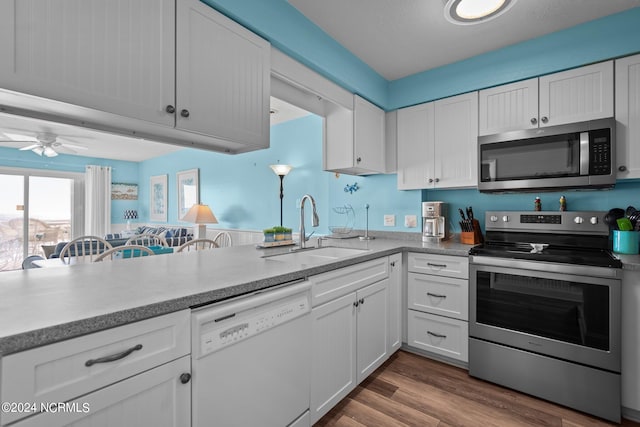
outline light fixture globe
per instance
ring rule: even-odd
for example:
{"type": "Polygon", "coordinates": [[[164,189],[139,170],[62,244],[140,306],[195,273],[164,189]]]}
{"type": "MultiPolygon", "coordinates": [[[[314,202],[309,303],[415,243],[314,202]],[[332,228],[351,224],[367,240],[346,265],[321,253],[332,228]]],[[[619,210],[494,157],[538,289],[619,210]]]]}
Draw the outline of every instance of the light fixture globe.
{"type": "Polygon", "coordinates": [[[449,22],[459,25],[471,25],[489,21],[501,15],[511,8],[515,4],[516,0],[446,0],[444,15],[449,22]]]}
{"type": "Polygon", "coordinates": [[[292,166],[284,164],[273,164],[275,165],[270,165],[270,167],[276,175],[281,176],[286,176],[293,168],[292,166]]]}

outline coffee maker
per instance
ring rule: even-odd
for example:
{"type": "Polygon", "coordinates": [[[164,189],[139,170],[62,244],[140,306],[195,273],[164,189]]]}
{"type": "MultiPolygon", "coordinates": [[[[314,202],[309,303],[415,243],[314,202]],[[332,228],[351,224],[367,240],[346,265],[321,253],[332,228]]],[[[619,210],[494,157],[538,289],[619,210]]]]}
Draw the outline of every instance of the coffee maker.
{"type": "Polygon", "coordinates": [[[447,209],[445,203],[440,201],[432,201],[428,202],[422,202],[422,219],[423,223],[422,238],[422,242],[440,242],[440,241],[449,239],[449,231],[446,222],[446,214],[447,209]]]}

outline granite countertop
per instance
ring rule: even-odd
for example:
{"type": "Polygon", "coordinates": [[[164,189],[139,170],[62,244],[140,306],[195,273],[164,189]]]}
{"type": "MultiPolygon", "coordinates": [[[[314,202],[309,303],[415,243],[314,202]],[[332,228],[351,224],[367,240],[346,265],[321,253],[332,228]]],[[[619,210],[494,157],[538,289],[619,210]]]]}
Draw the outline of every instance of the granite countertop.
{"type": "MultiPolygon", "coordinates": [[[[327,260],[306,264],[293,260],[271,259],[267,256],[288,252],[292,247],[260,249],[250,245],[187,253],[172,254],[89,264],[81,264],[63,268],[32,269],[0,273],[0,355],[12,353],[148,318],[155,316],[216,302],[365,261],[405,251],[461,256],[467,256],[471,246],[462,244],[455,238],[439,243],[421,243],[418,233],[393,233],[391,238],[384,236],[366,242],[356,239],[324,239],[322,245],[366,249],[362,253],[337,260],[327,260]]],[[[626,270],[640,270],[640,255],[620,255],[626,270]]]]}
{"type": "Polygon", "coordinates": [[[337,260],[325,260],[311,265],[289,260],[275,260],[262,257],[290,251],[290,247],[259,249],[250,245],[187,253],[173,254],[88,264],[80,264],[69,267],[33,269],[0,273],[0,356],[159,315],[219,301],[361,262],[408,250],[462,256],[466,256],[471,246],[458,243],[456,238],[442,243],[423,243],[411,233],[403,233],[415,237],[406,239],[382,238],[366,241],[355,239],[323,239],[323,245],[367,249],[360,254],[337,260]]]}

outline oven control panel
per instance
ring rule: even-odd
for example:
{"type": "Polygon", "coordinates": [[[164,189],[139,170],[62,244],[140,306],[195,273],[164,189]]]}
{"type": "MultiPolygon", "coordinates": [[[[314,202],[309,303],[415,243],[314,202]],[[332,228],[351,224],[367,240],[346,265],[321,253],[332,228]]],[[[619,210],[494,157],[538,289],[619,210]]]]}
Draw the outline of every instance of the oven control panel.
{"type": "Polygon", "coordinates": [[[485,229],[488,231],[512,231],[542,233],[569,233],[603,235],[609,235],[609,230],[603,219],[606,214],[604,211],[567,211],[559,212],[555,211],[551,212],[511,211],[492,211],[485,214],[485,229]]]}

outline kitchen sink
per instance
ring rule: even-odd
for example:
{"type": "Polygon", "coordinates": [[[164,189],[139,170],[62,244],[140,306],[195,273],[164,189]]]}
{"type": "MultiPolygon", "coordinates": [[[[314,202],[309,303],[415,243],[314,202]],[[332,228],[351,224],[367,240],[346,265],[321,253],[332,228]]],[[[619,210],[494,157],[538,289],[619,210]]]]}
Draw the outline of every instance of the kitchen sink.
{"type": "Polygon", "coordinates": [[[368,251],[368,249],[347,248],[337,247],[323,247],[319,248],[299,249],[290,252],[281,254],[264,256],[265,259],[279,261],[294,262],[306,264],[310,264],[339,259],[361,254],[368,251]]]}

